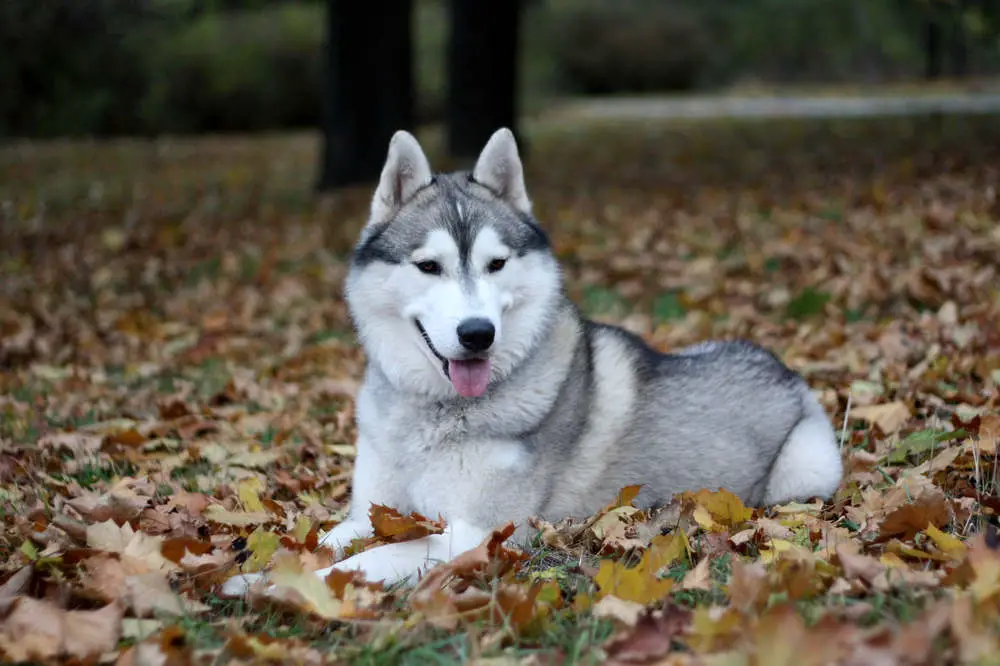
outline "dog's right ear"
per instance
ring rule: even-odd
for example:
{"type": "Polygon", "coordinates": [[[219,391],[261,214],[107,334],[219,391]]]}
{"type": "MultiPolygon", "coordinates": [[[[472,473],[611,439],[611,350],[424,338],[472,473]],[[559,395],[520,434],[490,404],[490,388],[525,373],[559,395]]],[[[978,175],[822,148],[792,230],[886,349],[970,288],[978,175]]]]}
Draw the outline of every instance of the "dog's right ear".
{"type": "Polygon", "coordinates": [[[415,137],[405,130],[399,130],[392,137],[389,144],[387,159],[382,170],[379,183],[372,200],[369,224],[376,224],[389,219],[422,188],[430,184],[433,177],[429,163],[421,147],[415,137]]]}

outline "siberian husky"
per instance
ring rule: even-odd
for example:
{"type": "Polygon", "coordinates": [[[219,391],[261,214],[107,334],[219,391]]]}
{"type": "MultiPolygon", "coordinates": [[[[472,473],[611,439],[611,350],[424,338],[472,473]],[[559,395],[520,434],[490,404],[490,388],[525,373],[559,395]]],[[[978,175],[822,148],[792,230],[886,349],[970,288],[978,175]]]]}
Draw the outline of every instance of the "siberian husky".
{"type": "MultiPolygon", "coordinates": [[[[842,480],[842,463],[833,427],[803,379],[770,352],[747,341],[706,342],[671,354],[659,354],[626,330],[586,320],[566,296],[560,270],[541,224],[533,217],[515,137],[504,127],[491,136],[470,173],[434,174],[416,138],[402,130],[393,135],[367,223],[354,250],[346,287],[348,306],[368,363],[356,406],[358,437],[350,516],[321,539],[336,550],[372,533],[367,512],[372,502],[447,520],[445,533],[403,543],[383,545],[342,560],[334,568],[363,571],[369,580],[414,581],[420,572],[479,544],[492,530],[512,521],[519,526],[512,539],[524,541],[532,515],[549,520],[588,516],[609,502],[623,485],[642,484],[639,505],[658,505],[684,490],[727,488],[751,506],[833,495],[842,480]]],[[[226,588],[234,592],[250,582],[238,575],[226,588]]]]}

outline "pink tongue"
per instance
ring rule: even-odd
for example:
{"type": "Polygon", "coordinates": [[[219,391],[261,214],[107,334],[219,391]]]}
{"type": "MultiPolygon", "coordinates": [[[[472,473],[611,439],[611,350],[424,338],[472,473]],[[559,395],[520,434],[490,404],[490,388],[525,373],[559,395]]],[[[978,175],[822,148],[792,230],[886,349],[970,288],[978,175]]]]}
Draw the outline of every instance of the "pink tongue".
{"type": "Polygon", "coordinates": [[[488,359],[475,359],[471,360],[450,360],[448,365],[449,375],[454,387],[459,394],[465,397],[478,397],[485,393],[490,376],[491,364],[488,359]]]}

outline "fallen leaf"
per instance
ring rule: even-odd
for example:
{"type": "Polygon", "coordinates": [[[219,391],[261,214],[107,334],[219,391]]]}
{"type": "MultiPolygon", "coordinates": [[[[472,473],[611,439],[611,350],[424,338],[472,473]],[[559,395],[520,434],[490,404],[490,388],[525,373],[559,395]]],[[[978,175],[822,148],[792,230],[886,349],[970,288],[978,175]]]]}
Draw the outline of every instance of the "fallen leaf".
{"type": "Polygon", "coordinates": [[[57,657],[70,658],[82,661],[91,660],[115,648],[121,635],[122,609],[116,602],[97,610],[85,611],[77,610],[67,611],[55,606],[52,602],[25,597],[16,597],[0,624],[0,654],[13,661],[49,660],[57,657]]]}
{"type": "Polygon", "coordinates": [[[851,416],[868,422],[876,426],[885,434],[892,434],[900,430],[910,418],[911,412],[907,404],[901,401],[895,401],[890,403],[861,406],[851,411],[851,416]]]}
{"type": "Polygon", "coordinates": [[[741,559],[733,558],[731,567],[732,571],[730,582],[727,589],[727,593],[733,607],[743,612],[762,609],[770,593],[767,570],[758,562],[745,563],[741,559]]]}
{"type": "Polygon", "coordinates": [[[691,621],[690,611],[671,604],[661,610],[645,612],[639,616],[634,626],[622,633],[612,637],[604,644],[603,648],[608,657],[607,664],[640,664],[651,663],[670,652],[673,638],[685,632],[691,621]]]}
{"type": "Polygon", "coordinates": [[[711,590],[712,586],[710,570],[710,563],[709,558],[705,557],[699,561],[697,565],[685,574],[681,582],[681,588],[685,590],[711,590]]]}
{"type": "Polygon", "coordinates": [[[434,521],[415,512],[405,516],[393,508],[374,504],[369,508],[369,516],[374,532],[374,536],[377,540],[388,543],[413,540],[433,534],[442,534],[446,526],[442,518],[434,521]]]}

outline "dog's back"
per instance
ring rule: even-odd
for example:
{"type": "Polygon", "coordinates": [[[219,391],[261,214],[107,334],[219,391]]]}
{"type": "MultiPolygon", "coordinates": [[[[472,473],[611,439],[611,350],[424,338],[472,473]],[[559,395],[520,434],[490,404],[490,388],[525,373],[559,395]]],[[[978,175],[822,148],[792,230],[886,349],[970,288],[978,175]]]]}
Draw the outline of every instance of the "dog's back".
{"type": "Polygon", "coordinates": [[[801,377],[782,364],[771,352],[746,341],[708,342],[671,354],[658,354],[639,338],[621,329],[585,322],[581,329],[582,340],[592,349],[590,405],[579,415],[585,422],[572,455],[555,466],[564,468],[545,514],[587,515],[614,496],[624,485],[642,483],[639,503],[656,504],[668,501],[672,494],[685,490],[726,487],[751,505],[811,496],[830,496],[840,483],[841,465],[832,428],[801,377]]]}

